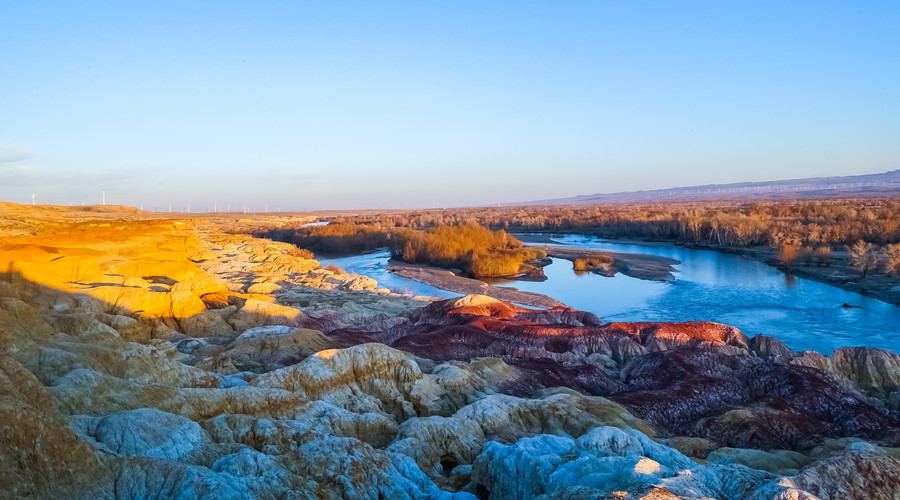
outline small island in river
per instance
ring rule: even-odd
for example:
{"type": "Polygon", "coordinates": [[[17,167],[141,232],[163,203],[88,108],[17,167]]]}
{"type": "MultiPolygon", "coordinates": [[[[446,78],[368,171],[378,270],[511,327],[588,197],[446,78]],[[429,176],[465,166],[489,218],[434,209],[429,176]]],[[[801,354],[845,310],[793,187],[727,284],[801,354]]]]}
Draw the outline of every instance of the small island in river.
{"type": "MultiPolygon", "coordinates": [[[[399,276],[455,293],[484,295],[504,301],[533,307],[548,308],[565,305],[557,299],[541,294],[519,290],[511,286],[497,286],[478,279],[461,276],[450,270],[422,264],[410,264],[392,258],[389,270],[399,276]]],[[[588,270],[604,276],[612,276],[619,273],[638,279],[656,281],[672,281],[677,270],[673,267],[680,262],[667,257],[557,246],[537,247],[545,252],[548,257],[569,260],[575,263],[581,260],[592,261],[603,261],[605,265],[592,268],[588,270]]],[[[522,279],[530,281],[535,274],[534,269],[540,269],[537,264],[546,264],[547,260],[535,260],[522,267],[527,270],[521,274],[522,279]]],[[[504,277],[511,280],[519,278],[516,274],[504,277]]]]}

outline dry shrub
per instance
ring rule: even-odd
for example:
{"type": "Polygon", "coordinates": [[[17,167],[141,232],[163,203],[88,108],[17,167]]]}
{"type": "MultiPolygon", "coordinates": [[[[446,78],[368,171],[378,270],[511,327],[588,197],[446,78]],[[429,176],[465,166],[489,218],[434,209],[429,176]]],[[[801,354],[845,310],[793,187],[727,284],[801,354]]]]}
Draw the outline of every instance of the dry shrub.
{"type": "Polygon", "coordinates": [[[882,249],[882,254],[884,258],[884,263],[886,272],[890,272],[892,271],[897,273],[898,277],[900,277],[900,243],[887,245],[882,249]]]}
{"type": "Polygon", "coordinates": [[[288,250],[288,254],[295,257],[306,259],[313,259],[315,254],[311,251],[304,248],[297,247],[293,247],[288,250]]]}
{"type": "Polygon", "coordinates": [[[492,231],[476,224],[469,223],[455,226],[439,226],[420,231],[409,229],[399,229],[391,233],[390,249],[395,257],[411,263],[425,263],[441,267],[458,268],[474,276],[503,276],[517,273],[524,261],[546,257],[545,253],[539,250],[526,247],[517,239],[502,230],[492,231]]]}
{"type": "Polygon", "coordinates": [[[287,242],[318,253],[339,255],[359,253],[387,246],[388,236],[384,230],[375,226],[351,223],[337,223],[321,226],[311,226],[292,229],[276,229],[253,234],[258,237],[266,237],[278,241],[287,242]]]}
{"type": "Polygon", "coordinates": [[[784,267],[792,268],[801,252],[800,245],[792,243],[781,245],[778,251],[778,259],[784,267]]]}
{"type": "Polygon", "coordinates": [[[332,264],[327,266],[326,265],[325,269],[334,273],[335,274],[341,275],[348,274],[347,271],[336,265],[332,264]]]}
{"type": "Polygon", "coordinates": [[[830,267],[833,258],[833,254],[831,248],[826,246],[822,246],[815,250],[815,255],[818,266],[823,266],[830,267]]]}
{"type": "Polygon", "coordinates": [[[848,247],[848,256],[852,267],[861,273],[864,279],[870,270],[875,267],[876,261],[876,253],[871,243],[860,240],[850,247],[848,247]]]}
{"type": "Polygon", "coordinates": [[[586,271],[607,266],[613,264],[614,260],[612,257],[606,256],[590,256],[592,257],[580,258],[575,259],[573,263],[573,269],[576,271],[586,271]]]}

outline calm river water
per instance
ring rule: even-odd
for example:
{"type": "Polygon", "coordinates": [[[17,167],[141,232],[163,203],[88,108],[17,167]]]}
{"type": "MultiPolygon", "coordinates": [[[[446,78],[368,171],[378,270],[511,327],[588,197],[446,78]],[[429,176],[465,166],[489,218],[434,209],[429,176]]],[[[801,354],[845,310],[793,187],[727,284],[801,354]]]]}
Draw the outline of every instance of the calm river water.
{"type": "MultiPolygon", "coordinates": [[[[714,321],[736,326],[749,336],[759,333],[779,338],[795,350],[815,350],[829,355],[834,348],[845,346],[881,347],[900,353],[900,307],[817,282],[788,276],[774,268],[748,258],[711,251],[695,250],[672,246],[655,247],[621,244],[579,235],[553,237],[558,243],[575,247],[665,256],[681,261],[674,281],[664,283],[640,280],[619,274],[611,278],[589,273],[579,276],[573,273],[571,261],[557,259],[543,269],[549,280],[542,282],[512,282],[509,286],[550,296],[570,306],[595,313],[606,321],[680,321],[699,320],[714,321]],[[860,308],[842,308],[844,302],[860,308]]],[[[386,270],[389,252],[383,251],[365,255],[321,261],[323,265],[335,264],[351,272],[370,276],[386,287],[410,291],[423,295],[455,296],[455,294],[393,275],[386,270]]]]}

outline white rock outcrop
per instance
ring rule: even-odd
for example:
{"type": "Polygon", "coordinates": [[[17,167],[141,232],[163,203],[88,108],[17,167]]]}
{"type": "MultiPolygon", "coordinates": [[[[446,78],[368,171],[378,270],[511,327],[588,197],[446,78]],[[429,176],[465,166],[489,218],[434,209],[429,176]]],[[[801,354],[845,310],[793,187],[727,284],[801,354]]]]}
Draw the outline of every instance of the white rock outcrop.
{"type": "MultiPolygon", "coordinates": [[[[660,498],[670,497],[700,499],[708,498],[741,500],[753,497],[759,488],[770,487],[776,476],[739,465],[701,465],[673,449],[660,444],[636,430],[602,426],[593,429],[579,438],[543,434],[535,437],[522,439],[512,444],[488,443],[473,465],[472,478],[476,490],[490,492],[490,498],[500,500],[529,498],[540,499],[569,498],[605,498],[617,495],[638,498],[654,493],[660,498]]],[[[797,494],[792,498],[814,498],[785,486],[775,486],[778,494],[797,494]]]]}
{"type": "Polygon", "coordinates": [[[196,451],[209,439],[199,424],[184,417],[164,412],[154,408],[143,408],[99,417],[91,417],[82,415],[70,417],[70,426],[75,433],[96,444],[99,449],[118,455],[129,457],[135,456],[175,460],[182,458],[196,451]]]}

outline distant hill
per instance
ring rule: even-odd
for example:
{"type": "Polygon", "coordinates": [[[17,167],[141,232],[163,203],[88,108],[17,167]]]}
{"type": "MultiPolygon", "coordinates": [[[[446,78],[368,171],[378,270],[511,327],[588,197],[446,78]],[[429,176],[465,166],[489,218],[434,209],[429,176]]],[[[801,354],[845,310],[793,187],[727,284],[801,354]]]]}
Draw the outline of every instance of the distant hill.
{"type": "Polygon", "coordinates": [[[515,203],[510,205],[596,204],[601,203],[723,200],[782,199],[813,198],[836,198],[840,197],[900,195],[900,169],[883,173],[849,176],[823,177],[774,181],[703,185],[653,190],[584,195],[564,198],[515,203]]]}

